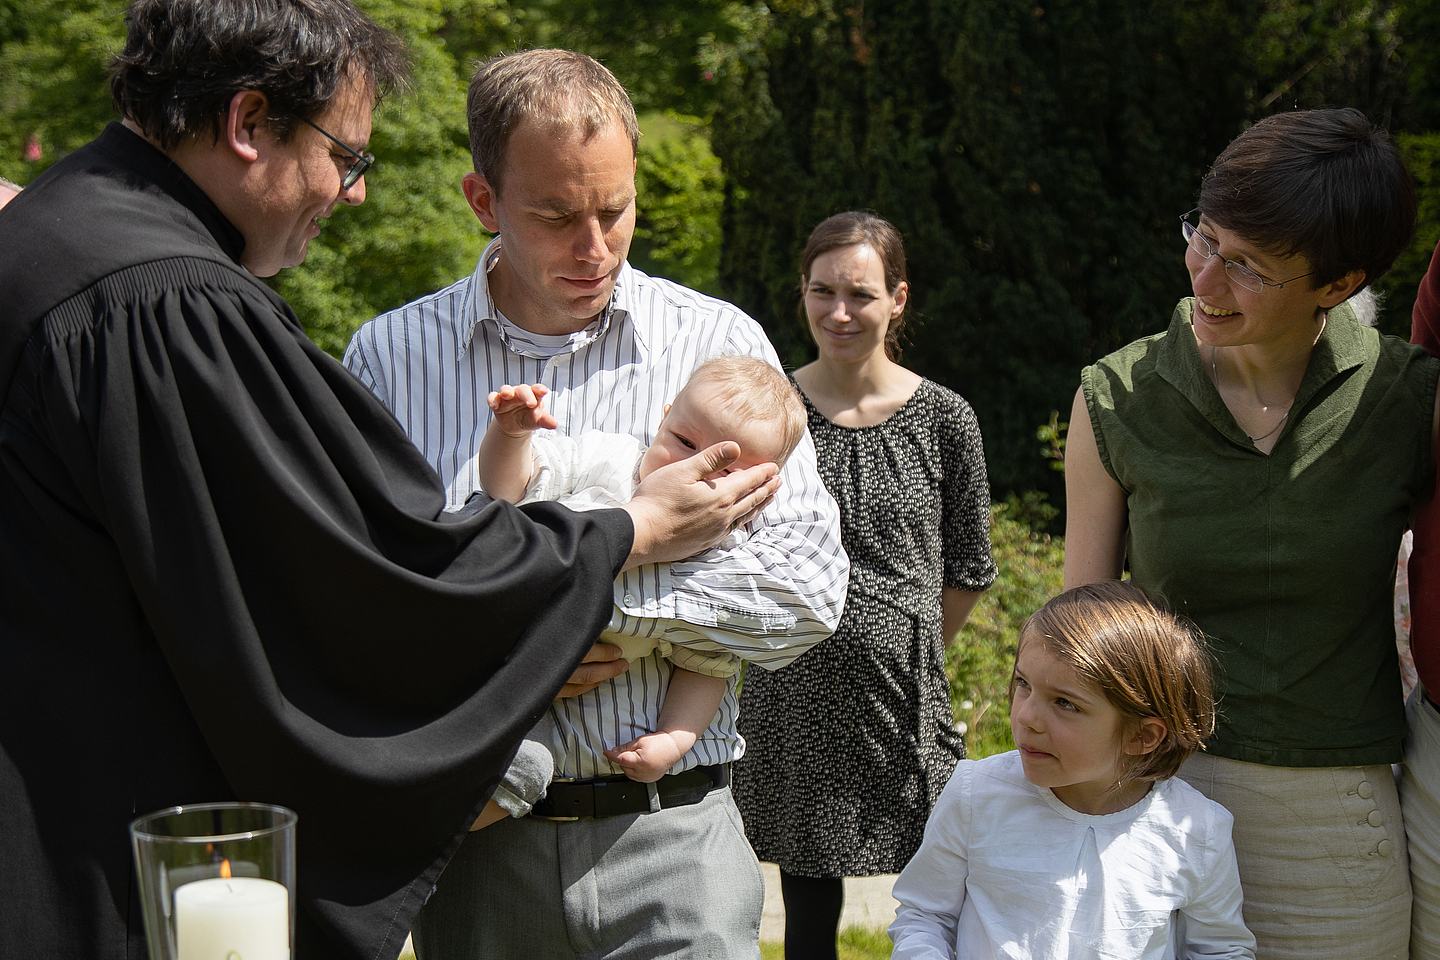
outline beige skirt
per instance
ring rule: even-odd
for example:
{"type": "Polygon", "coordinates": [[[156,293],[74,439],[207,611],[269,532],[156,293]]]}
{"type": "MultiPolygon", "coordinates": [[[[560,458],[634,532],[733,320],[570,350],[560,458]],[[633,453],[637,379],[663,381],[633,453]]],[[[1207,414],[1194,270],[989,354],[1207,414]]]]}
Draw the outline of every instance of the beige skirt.
{"type": "Polygon", "coordinates": [[[1390,765],[1314,768],[1271,767],[1199,754],[1187,761],[1179,775],[1207,796],[1225,806],[1234,816],[1234,839],[1244,899],[1243,916],[1257,940],[1256,960],[1407,960],[1410,935],[1411,894],[1406,843],[1395,780],[1390,765]]]}

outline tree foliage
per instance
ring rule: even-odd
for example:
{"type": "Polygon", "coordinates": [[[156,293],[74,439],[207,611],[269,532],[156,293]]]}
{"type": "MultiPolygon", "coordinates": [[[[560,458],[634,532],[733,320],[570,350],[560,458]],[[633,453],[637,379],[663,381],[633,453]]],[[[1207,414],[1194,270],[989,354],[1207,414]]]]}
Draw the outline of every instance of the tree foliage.
{"type": "Polygon", "coordinates": [[[507,50],[549,46],[581,51],[605,63],[629,91],[638,112],[670,111],[709,119],[715,107],[717,83],[738,48],[747,44],[764,10],[763,5],[732,0],[648,0],[644,4],[608,0],[445,0],[441,8],[446,22],[440,33],[458,60],[466,64],[507,50]]]}
{"type": "Polygon", "coordinates": [[[1000,490],[1055,486],[1031,453],[1035,428],[1054,409],[1067,409],[1082,364],[1162,324],[1186,285],[1177,217],[1191,207],[1203,166],[1241,127],[1245,91],[1236,70],[1208,71],[1210,50],[1234,48],[1236,25],[1253,8],[1249,0],[1151,3],[1086,0],[1041,6],[1016,0],[944,4],[899,0],[882,9],[825,0],[775,0],[763,44],[726,92],[725,109],[716,113],[714,142],[735,186],[727,210],[722,282],[739,303],[763,320],[784,356],[798,364],[811,350],[796,316],[796,255],[813,224],[840,209],[871,208],[894,222],[906,237],[915,324],[907,364],[968,396],[984,424],[992,480],[1000,490]]]}
{"type": "MultiPolygon", "coordinates": [[[[437,33],[443,25],[440,0],[365,0],[360,4],[373,18],[407,38],[415,70],[411,89],[386,101],[376,115],[371,147],[379,162],[367,176],[367,202],[356,209],[339,204],[321,236],[311,243],[305,266],[283,272],[269,282],[289,300],[315,342],[338,356],[356,327],[373,316],[441,286],[472,270],[485,237],[459,190],[459,179],[470,167],[464,116],[464,78],[437,33]]],[[[107,64],[123,41],[125,0],[0,0],[0,174],[25,185],[59,157],[91,140],[115,116],[109,99],[107,64]],[[40,160],[26,161],[26,146],[33,140],[40,150],[40,160]]]]}
{"type": "Polygon", "coordinates": [[[1389,126],[1404,97],[1401,15],[1406,4],[1393,0],[1316,0],[1312,2],[1270,0],[1252,27],[1246,46],[1255,76],[1248,93],[1254,119],[1275,111],[1340,106],[1357,107],[1378,123],[1389,126]]]}
{"type": "Polygon", "coordinates": [[[23,186],[61,156],[87,143],[113,116],[105,67],[123,42],[122,4],[111,0],[72,0],[66,4],[47,0],[0,0],[0,175],[23,186]]]}
{"type": "MultiPolygon", "coordinates": [[[[463,200],[458,182],[469,166],[463,95],[474,60],[512,49],[551,44],[589,52],[615,70],[646,118],[638,170],[637,266],[731,298],[764,322],[784,358],[804,363],[812,348],[798,316],[797,253],[813,224],[838,209],[870,208],[892,219],[905,234],[911,261],[913,334],[905,362],[968,396],[981,416],[997,490],[1057,489],[1057,477],[1033,456],[1034,428],[1068,406],[1080,365],[1161,325],[1187,288],[1176,218],[1193,204],[1200,177],[1217,153],[1246,123],[1282,108],[1353,105],[1398,130],[1422,191],[1421,226],[1414,245],[1379,287],[1389,297],[1381,328],[1404,334],[1416,284],[1435,242],[1440,185],[1434,141],[1440,123],[1440,0],[970,0],[958,4],[923,0],[650,0],[361,0],[362,8],[406,37],[415,59],[415,84],[380,107],[371,146],[378,158],[364,206],[338,208],[304,265],[274,280],[319,343],[338,353],[359,322],[468,273],[486,237],[463,200]]],[[[0,0],[0,175],[24,183],[112,120],[104,66],[122,38],[124,0],[0,0]]]]}
{"type": "Polygon", "coordinates": [[[1404,70],[1402,78],[1406,96],[1399,113],[1405,129],[1410,132],[1440,131],[1440,0],[1408,0],[1399,11],[1397,31],[1401,39],[1399,54],[1404,70]]]}
{"type": "MultiPolygon", "coordinates": [[[[1081,366],[1132,339],[1162,329],[1176,299],[1189,293],[1176,218],[1193,205],[1202,175],[1222,148],[1250,122],[1282,109],[1354,105],[1378,122],[1417,136],[1440,124],[1430,92],[1439,85],[1440,0],[1014,0],[974,0],[960,5],[898,0],[883,5],[834,0],[773,0],[749,44],[740,46],[722,85],[712,139],[728,175],[721,285],[734,300],[762,320],[784,357],[798,365],[813,353],[798,312],[797,257],[808,231],[824,217],[844,209],[872,209],[896,223],[907,239],[914,324],[906,364],[968,396],[984,425],[992,481],[999,490],[1058,489],[1058,481],[1032,458],[1030,437],[1052,410],[1067,410],[1081,366]]],[[[1381,328],[1407,334],[1409,302],[1435,240],[1423,225],[1414,247],[1378,287],[1390,297],[1381,328]]],[[[1405,147],[1424,190],[1437,190],[1428,141],[1411,137],[1405,147]]]]}
{"type": "Polygon", "coordinates": [[[717,279],[721,236],[720,223],[724,180],[720,163],[710,148],[707,128],[703,120],[670,112],[660,115],[649,115],[641,119],[642,141],[637,161],[636,188],[641,201],[629,261],[646,272],[656,273],[712,295],[720,295],[717,279]]]}
{"type": "Polygon", "coordinates": [[[1409,339],[1411,318],[1420,279],[1424,276],[1440,238],[1440,132],[1418,134],[1401,134],[1398,139],[1416,184],[1418,197],[1418,208],[1415,238],[1407,249],[1400,254],[1390,272],[1376,284],[1376,288],[1383,296],[1383,308],[1377,325],[1383,332],[1409,339]]]}

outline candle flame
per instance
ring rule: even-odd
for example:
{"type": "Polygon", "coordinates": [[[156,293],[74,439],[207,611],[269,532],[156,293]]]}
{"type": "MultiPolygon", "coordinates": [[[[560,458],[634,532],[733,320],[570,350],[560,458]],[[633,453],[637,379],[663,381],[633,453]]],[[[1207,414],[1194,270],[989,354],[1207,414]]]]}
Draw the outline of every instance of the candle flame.
{"type": "Polygon", "coordinates": [[[220,878],[232,878],[232,873],[228,859],[222,859],[220,870],[220,878]]]}

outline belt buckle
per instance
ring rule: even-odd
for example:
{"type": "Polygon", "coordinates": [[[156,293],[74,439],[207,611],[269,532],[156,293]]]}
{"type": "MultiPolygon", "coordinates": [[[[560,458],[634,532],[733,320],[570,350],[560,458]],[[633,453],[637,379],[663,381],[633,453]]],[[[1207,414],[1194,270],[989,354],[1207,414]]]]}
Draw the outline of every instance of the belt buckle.
{"type": "MultiPolygon", "coordinates": [[[[576,817],[548,816],[536,814],[532,812],[529,816],[538,819],[542,819],[553,822],[575,822],[582,818],[576,817]]],[[[553,777],[551,783],[568,783],[575,782],[577,778],[561,777],[553,777]]]]}

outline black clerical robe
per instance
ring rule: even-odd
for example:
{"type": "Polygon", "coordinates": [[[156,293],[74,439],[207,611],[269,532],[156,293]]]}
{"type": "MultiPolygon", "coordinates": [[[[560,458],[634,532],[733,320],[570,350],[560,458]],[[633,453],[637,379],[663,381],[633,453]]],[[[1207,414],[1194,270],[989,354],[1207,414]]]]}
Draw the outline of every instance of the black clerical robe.
{"type": "Polygon", "coordinates": [[[491,506],[469,518],[444,515],[441,484],[388,412],[352,375],[309,342],[284,300],[237,265],[245,241],[201,190],[161,153],[118,124],[58,163],[0,213],[0,905],[0,956],[55,960],[145,956],[126,827],[134,816],[172,805],[234,798],[283,804],[299,812],[299,959],[396,957],[413,917],[514,751],[610,615],[612,581],[630,550],[633,526],[621,510],[574,514],[553,504],[491,506]]]}

